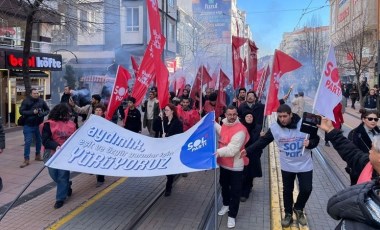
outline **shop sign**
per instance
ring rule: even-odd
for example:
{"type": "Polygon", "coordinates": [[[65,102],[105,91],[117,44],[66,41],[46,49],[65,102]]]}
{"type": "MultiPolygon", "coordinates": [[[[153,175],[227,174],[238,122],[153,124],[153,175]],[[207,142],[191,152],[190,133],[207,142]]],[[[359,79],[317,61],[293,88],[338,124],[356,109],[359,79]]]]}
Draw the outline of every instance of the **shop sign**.
{"type": "MultiPolygon", "coordinates": [[[[43,53],[31,53],[29,58],[28,61],[28,65],[30,70],[40,70],[61,71],[62,69],[62,56],[60,55],[49,54],[43,53]]],[[[6,67],[10,69],[22,69],[22,64],[23,60],[22,56],[22,52],[10,52],[6,51],[6,67]]]]}

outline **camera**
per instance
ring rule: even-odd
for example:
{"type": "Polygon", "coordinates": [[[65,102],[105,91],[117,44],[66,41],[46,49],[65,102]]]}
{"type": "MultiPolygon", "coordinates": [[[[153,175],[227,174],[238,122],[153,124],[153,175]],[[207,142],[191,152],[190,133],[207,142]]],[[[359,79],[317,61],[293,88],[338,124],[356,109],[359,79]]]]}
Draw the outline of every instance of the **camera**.
{"type": "Polygon", "coordinates": [[[322,124],[321,123],[321,116],[314,114],[306,112],[304,112],[303,115],[303,122],[308,123],[311,125],[315,125],[314,126],[322,124]]]}
{"type": "Polygon", "coordinates": [[[303,115],[302,122],[300,130],[302,132],[307,133],[311,135],[316,135],[318,130],[317,124],[318,126],[319,124],[320,126],[322,117],[318,115],[306,112],[304,112],[303,115]]]}

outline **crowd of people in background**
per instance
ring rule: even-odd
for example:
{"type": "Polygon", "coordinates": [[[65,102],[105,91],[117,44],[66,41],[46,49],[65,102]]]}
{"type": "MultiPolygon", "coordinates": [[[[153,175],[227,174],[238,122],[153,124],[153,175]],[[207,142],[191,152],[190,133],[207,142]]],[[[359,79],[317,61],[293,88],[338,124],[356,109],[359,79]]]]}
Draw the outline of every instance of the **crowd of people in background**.
{"type": "MultiPolygon", "coordinates": [[[[186,85],[184,89],[169,94],[169,102],[161,112],[156,87],[150,88],[145,99],[140,105],[136,105],[136,98],[128,97],[112,117],[112,121],[135,133],[143,133],[143,129],[147,129],[147,135],[156,138],[164,138],[187,131],[204,116],[214,110],[219,116],[215,118],[215,127],[219,137],[216,155],[220,170],[219,182],[222,189],[223,206],[217,214],[222,215],[228,214],[227,228],[234,228],[240,202],[246,202],[252,191],[254,178],[262,177],[261,158],[263,148],[273,141],[278,144],[283,185],[284,215],[281,223],[283,227],[289,227],[293,221],[292,212],[296,215],[298,224],[307,225],[304,208],[312,191],[313,172],[312,151],[319,143],[319,137],[316,132],[308,136],[300,131],[300,127],[305,107],[304,91],[297,92],[292,100],[286,94],[280,101],[280,105],[277,111],[277,120],[263,133],[265,107],[254,91],[243,88],[238,89],[234,98],[226,97],[223,109],[217,106],[218,91],[208,87],[202,92],[197,92],[191,96],[191,85],[186,85]],[[294,144],[306,149],[301,155],[286,148],[294,144]],[[293,200],[294,181],[298,177],[299,193],[295,202],[293,200]]],[[[346,170],[350,177],[352,186],[376,178],[380,171],[379,162],[376,158],[380,148],[378,135],[380,131],[377,125],[379,118],[379,87],[369,89],[367,81],[359,83],[360,93],[356,84],[342,84],[342,101],[334,109],[335,123],[324,119],[320,127],[325,133],[325,146],[330,147],[329,141],[347,164],[346,170]],[[356,109],[359,103],[362,123],[350,132],[347,138],[342,135],[343,115],[350,99],[352,108],[356,109]],[[362,101],[358,100],[362,94],[362,101]],[[368,172],[364,176],[363,171],[368,172]]],[[[50,157],[63,143],[92,114],[105,117],[108,99],[94,93],[86,103],[67,85],[59,103],[50,111],[45,101],[40,98],[37,89],[32,89],[30,95],[25,98],[20,107],[20,113],[24,118],[23,130],[24,138],[24,160],[19,167],[24,168],[30,164],[30,150],[33,139],[35,143],[35,161],[42,161],[50,157]],[[40,152],[43,145],[47,154],[40,152]]],[[[62,207],[67,197],[71,196],[73,191],[69,171],[49,168],[49,174],[57,186],[56,202],[54,208],[62,207]]],[[[343,218],[346,224],[361,221],[348,216],[341,216],[336,213],[337,208],[329,204],[328,213],[335,218],[343,218]]],[[[173,182],[178,175],[167,175],[167,179],[164,196],[171,196],[173,189],[173,182]]],[[[4,131],[0,125],[0,154],[5,147],[4,131]]],[[[96,187],[102,186],[105,181],[104,175],[97,175],[96,187]]],[[[0,192],[3,185],[0,176],[0,192]]],[[[333,200],[334,205],[338,205],[339,201],[333,200]]],[[[380,184],[373,182],[374,186],[380,184]]]]}

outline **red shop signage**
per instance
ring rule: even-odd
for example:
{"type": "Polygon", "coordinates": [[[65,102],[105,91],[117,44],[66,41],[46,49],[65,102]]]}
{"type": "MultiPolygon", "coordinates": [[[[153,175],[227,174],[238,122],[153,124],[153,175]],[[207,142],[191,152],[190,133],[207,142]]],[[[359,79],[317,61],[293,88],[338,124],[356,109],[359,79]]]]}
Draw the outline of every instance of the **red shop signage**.
{"type": "MultiPolygon", "coordinates": [[[[61,71],[62,69],[62,56],[60,55],[51,54],[43,53],[31,53],[29,58],[28,61],[28,65],[31,71],[32,70],[40,70],[61,71]]],[[[8,69],[22,69],[22,64],[23,60],[22,56],[22,52],[14,51],[8,52],[10,51],[6,51],[5,54],[6,58],[5,59],[5,64],[8,69]]]]}

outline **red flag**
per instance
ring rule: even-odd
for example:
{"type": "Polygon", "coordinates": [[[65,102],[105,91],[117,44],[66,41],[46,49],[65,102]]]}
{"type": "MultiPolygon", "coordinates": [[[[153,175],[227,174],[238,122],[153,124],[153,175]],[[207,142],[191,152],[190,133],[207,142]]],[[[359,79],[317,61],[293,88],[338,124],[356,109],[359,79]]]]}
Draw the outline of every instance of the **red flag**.
{"type": "Polygon", "coordinates": [[[218,76],[218,75],[220,68],[220,64],[218,64],[218,65],[214,70],[213,74],[210,76],[212,77],[212,81],[208,83],[208,87],[211,88],[215,89],[216,88],[216,84],[218,76]]]}
{"type": "Polygon", "coordinates": [[[286,73],[294,70],[302,66],[302,64],[288,55],[279,50],[275,50],[274,58],[273,63],[273,67],[271,76],[269,89],[267,101],[265,109],[265,115],[269,115],[273,112],[276,111],[279,105],[278,96],[279,86],[279,82],[282,75],[286,73]]]}
{"type": "Polygon", "coordinates": [[[186,84],[186,78],[183,76],[179,76],[181,77],[177,77],[174,82],[174,91],[179,98],[182,94],[182,92],[186,84]]]}
{"type": "Polygon", "coordinates": [[[138,73],[139,68],[138,64],[133,56],[131,56],[132,67],[134,71],[135,77],[139,74],[138,73]]]}
{"type": "Polygon", "coordinates": [[[224,89],[230,82],[230,80],[226,74],[220,69],[219,79],[218,94],[215,108],[216,114],[216,118],[218,118],[223,112],[223,107],[227,106],[226,105],[226,92],[225,94],[224,89]]]}
{"type": "Polygon", "coordinates": [[[249,57],[248,62],[249,66],[248,71],[248,83],[250,84],[255,83],[256,80],[257,82],[257,76],[261,76],[258,74],[257,73],[257,51],[258,49],[253,41],[249,40],[249,48],[248,52],[249,57]]]}
{"type": "MultiPolygon", "coordinates": [[[[191,90],[190,97],[191,98],[194,100],[195,100],[195,96],[198,91],[198,94],[201,90],[201,87],[205,84],[206,84],[212,81],[212,79],[209,74],[206,68],[203,65],[199,67],[196,77],[191,90]],[[201,84],[202,81],[202,86],[201,84]]],[[[201,96],[201,93],[198,95],[201,96]]]]}
{"type": "Polygon", "coordinates": [[[248,40],[245,38],[233,36],[232,37],[232,50],[233,70],[233,86],[235,90],[239,87],[244,87],[245,83],[243,75],[243,61],[240,56],[240,47],[248,40]]]}
{"type": "Polygon", "coordinates": [[[136,100],[135,106],[140,105],[150,84],[153,80],[153,78],[156,73],[156,65],[157,59],[160,60],[160,56],[164,47],[165,42],[165,38],[161,33],[161,37],[155,37],[151,39],[145,52],[138,73],[132,93],[132,95],[136,100]]]}
{"type": "MultiPolygon", "coordinates": [[[[247,38],[240,37],[236,36],[232,36],[232,45],[236,47],[237,48],[239,48],[247,42],[247,38]]],[[[239,53],[240,55],[240,50],[239,53]]]]}
{"type": "Polygon", "coordinates": [[[160,17],[160,13],[158,8],[158,4],[157,0],[146,0],[147,7],[149,19],[150,30],[150,34],[153,38],[153,36],[161,34],[161,26],[160,21],[161,23],[160,17]]]}
{"type": "Polygon", "coordinates": [[[111,96],[109,102],[107,110],[106,116],[105,118],[110,121],[114,113],[121,103],[128,95],[128,80],[132,78],[131,77],[129,73],[126,69],[119,65],[118,68],[111,96]]]}
{"type": "Polygon", "coordinates": [[[256,74],[258,75],[255,77],[255,81],[253,82],[254,86],[253,90],[256,92],[257,92],[259,82],[261,81],[261,77],[266,67],[261,68],[260,70],[258,70],[256,74]]]}
{"type": "Polygon", "coordinates": [[[161,66],[158,69],[156,77],[157,93],[157,98],[159,102],[159,106],[161,110],[162,109],[169,103],[169,82],[168,77],[169,79],[169,74],[168,70],[166,66],[163,62],[161,62],[161,66]]]}
{"type": "Polygon", "coordinates": [[[258,85],[257,90],[257,95],[259,100],[260,100],[263,92],[265,88],[265,85],[270,74],[270,69],[268,64],[267,63],[266,68],[265,66],[261,75],[260,80],[257,85],[258,85]]]}

